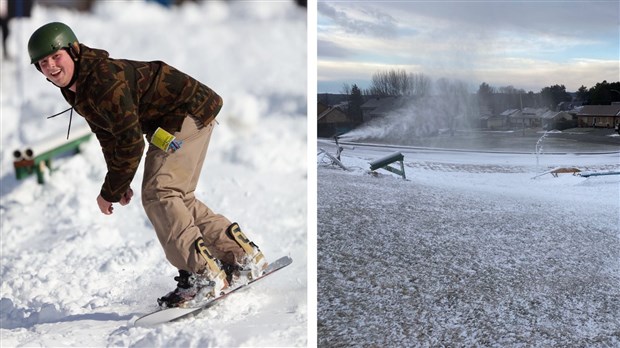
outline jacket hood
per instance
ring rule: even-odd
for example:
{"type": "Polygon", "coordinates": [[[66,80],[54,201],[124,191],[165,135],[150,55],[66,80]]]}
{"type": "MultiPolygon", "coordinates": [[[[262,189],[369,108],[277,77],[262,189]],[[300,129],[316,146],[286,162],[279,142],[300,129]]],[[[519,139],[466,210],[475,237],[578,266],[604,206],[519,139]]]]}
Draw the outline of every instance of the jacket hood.
{"type": "Polygon", "coordinates": [[[96,60],[105,59],[109,57],[109,53],[107,51],[100,49],[96,49],[88,47],[84,44],[80,44],[80,55],[81,59],[88,60],[96,60]]]}
{"type": "Polygon", "coordinates": [[[80,75],[79,80],[84,80],[83,75],[87,75],[91,72],[93,67],[97,65],[101,61],[106,59],[109,57],[109,53],[105,50],[89,48],[83,44],[80,44],[80,56],[79,63],[80,67],[79,71],[80,75]]]}

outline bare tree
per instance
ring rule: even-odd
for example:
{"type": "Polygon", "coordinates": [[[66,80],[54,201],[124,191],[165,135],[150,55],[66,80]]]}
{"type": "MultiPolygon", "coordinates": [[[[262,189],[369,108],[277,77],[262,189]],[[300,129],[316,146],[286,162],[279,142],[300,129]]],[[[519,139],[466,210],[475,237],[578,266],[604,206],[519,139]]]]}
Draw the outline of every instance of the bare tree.
{"type": "Polygon", "coordinates": [[[351,93],[351,86],[347,83],[343,83],[340,93],[346,95],[350,95],[351,93]]]}
{"type": "Polygon", "coordinates": [[[399,70],[391,69],[392,70],[380,71],[373,74],[371,84],[369,88],[365,94],[380,96],[425,96],[429,94],[431,89],[431,80],[422,74],[417,74],[409,73],[404,70],[398,69],[399,70]]]}

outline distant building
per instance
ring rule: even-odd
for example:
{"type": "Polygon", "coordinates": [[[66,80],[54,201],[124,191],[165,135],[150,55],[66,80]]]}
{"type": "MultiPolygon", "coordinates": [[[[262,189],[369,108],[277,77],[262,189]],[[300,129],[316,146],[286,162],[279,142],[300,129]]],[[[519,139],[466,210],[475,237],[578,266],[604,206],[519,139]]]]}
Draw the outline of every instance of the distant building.
{"type": "Polygon", "coordinates": [[[570,128],[574,128],[576,126],[576,122],[571,114],[565,111],[556,112],[554,111],[547,111],[541,116],[542,124],[543,129],[548,130],[562,130],[570,128]]]}
{"type": "Polygon", "coordinates": [[[338,106],[331,107],[319,102],[317,107],[318,119],[317,137],[325,137],[329,138],[339,134],[345,133],[354,128],[354,124],[342,110],[338,106]]]}
{"type": "Polygon", "coordinates": [[[511,122],[511,117],[519,115],[520,111],[517,109],[509,109],[496,116],[490,116],[487,122],[487,127],[494,130],[510,128],[511,122]]]}
{"type": "Polygon", "coordinates": [[[525,107],[521,111],[514,109],[508,110],[503,113],[508,113],[508,117],[510,125],[514,128],[534,128],[542,126],[542,115],[549,110],[545,108],[535,108],[525,107]]]}
{"type": "Polygon", "coordinates": [[[577,119],[579,128],[581,127],[613,128],[620,123],[620,105],[616,104],[610,105],[584,105],[577,114],[577,119]]]}
{"type": "Polygon", "coordinates": [[[382,118],[387,116],[394,111],[399,109],[405,106],[412,101],[413,97],[397,96],[388,96],[384,97],[373,97],[368,99],[361,107],[363,115],[363,121],[366,122],[376,118],[382,118]]]}

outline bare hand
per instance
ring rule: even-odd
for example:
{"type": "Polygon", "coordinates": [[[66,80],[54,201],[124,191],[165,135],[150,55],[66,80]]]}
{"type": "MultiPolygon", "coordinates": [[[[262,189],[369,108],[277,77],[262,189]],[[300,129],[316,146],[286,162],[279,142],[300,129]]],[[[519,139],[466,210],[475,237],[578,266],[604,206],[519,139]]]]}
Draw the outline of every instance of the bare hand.
{"type": "Polygon", "coordinates": [[[119,202],[121,205],[122,206],[129,204],[133,196],[133,190],[130,188],[128,188],[128,189],[125,193],[121,198],[119,202]]]}
{"type": "Polygon", "coordinates": [[[100,194],[97,198],[97,203],[101,212],[106,215],[109,215],[113,213],[113,210],[112,203],[105,200],[100,194]]]}

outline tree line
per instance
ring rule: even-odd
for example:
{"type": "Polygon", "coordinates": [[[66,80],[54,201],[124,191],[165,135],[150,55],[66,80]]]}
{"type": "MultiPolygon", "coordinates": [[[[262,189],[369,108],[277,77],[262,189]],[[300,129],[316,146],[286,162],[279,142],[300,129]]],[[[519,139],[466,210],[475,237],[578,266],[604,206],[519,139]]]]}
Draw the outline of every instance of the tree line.
{"type": "Polygon", "coordinates": [[[620,102],[620,82],[607,83],[607,81],[603,81],[590,88],[582,85],[577,92],[572,94],[566,91],[565,85],[555,85],[543,87],[539,93],[529,92],[509,86],[496,89],[483,82],[478,89],[477,94],[481,110],[485,109],[493,114],[501,113],[504,110],[512,108],[515,109],[520,109],[524,107],[532,107],[536,108],[545,107],[553,111],[562,111],[561,102],[571,102],[577,105],[609,105],[613,102],[620,102]]]}
{"type": "MultiPolygon", "coordinates": [[[[414,99],[423,98],[429,96],[434,92],[437,98],[443,98],[447,109],[457,110],[460,106],[452,104],[456,102],[469,103],[469,98],[465,97],[470,95],[464,82],[442,78],[433,83],[429,77],[421,73],[413,73],[400,69],[389,69],[375,72],[372,76],[368,89],[361,90],[356,84],[350,85],[344,83],[341,93],[345,95],[349,105],[345,111],[352,120],[357,123],[362,123],[362,112],[361,105],[371,97],[406,96],[414,99]]],[[[485,82],[481,83],[476,94],[480,114],[496,115],[508,109],[521,109],[525,107],[539,108],[544,107],[554,111],[560,111],[561,102],[575,102],[581,105],[608,105],[614,102],[620,102],[620,82],[611,82],[603,81],[589,88],[583,85],[573,94],[567,92],[564,85],[557,84],[545,87],[537,93],[516,88],[512,86],[494,87],[485,82]]]]}

